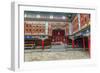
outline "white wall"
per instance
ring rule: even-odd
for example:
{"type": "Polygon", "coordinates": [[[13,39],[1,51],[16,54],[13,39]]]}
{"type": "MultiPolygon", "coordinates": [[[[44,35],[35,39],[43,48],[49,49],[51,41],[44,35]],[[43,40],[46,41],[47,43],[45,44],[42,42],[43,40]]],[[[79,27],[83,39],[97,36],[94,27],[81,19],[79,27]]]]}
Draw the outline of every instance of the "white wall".
{"type": "MultiPolygon", "coordinates": [[[[98,72],[98,68],[100,68],[100,48],[99,44],[100,46],[100,32],[99,34],[100,28],[100,4],[99,0],[30,0],[32,2],[35,4],[48,5],[55,5],[59,6],[57,5],[66,6],[68,4],[81,5],[81,4],[92,6],[96,6],[97,10],[98,8],[97,13],[97,19],[95,19],[99,21],[98,22],[97,24],[94,24],[96,28],[95,28],[93,32],[94,32],[93,38],[94,37],[95,37],[94,40],[95,41],[97,42],[93,44],[96,46],[94,47],[98,48],[97,50],[99,51],[97,52],[98,54],[97,56],[99,57],[97,63],[98,61],[99,63],[98,63],[99,67],[91,66],[92,67],[87,66],[77,67],[70,67],[66,69],[66,67],[57,67],[54,69],[50,68],[52,69],[48,68],[43,70],[34,70],[29,72],[32,73],[34,72],[39,73],[71,73],[69,72],[73,73],[71,72],[76,73],[96,73],[98,72]]],[[[10,66],[10,62],[11,60],[10,61],[11,56],[10,58],[11,50],[11,37],[10,39],[11,35],[10,36],[11,32],[11,0],[1,0],[0,3],[0,73],[9,73],[13,72],[9,70],[10,66]]],[[[21,1],[28,2],[29,0],[18,0],[21,1]]],[[[26,72],[28,72],[27,70],[26,72]]]]}

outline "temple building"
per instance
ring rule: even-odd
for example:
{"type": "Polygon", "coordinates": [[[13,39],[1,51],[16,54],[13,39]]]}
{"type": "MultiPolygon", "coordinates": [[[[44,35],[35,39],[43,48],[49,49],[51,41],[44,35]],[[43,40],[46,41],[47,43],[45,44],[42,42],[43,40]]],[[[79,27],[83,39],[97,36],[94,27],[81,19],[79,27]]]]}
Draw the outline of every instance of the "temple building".
{"type": "Polygon", "coordinates": [[[64,50],[66,51],[71,50],[75,51],[73,50],[83,50],[88,51],[89,56],[90,54],[90,14],[82,13],[69,13],[53,12],[47,12],[31,11],[24,11],[24,48],[25,50],[30,49],[34,50],[38,49],[45,50],[56,50],[54,49],[62,51],[64,50]]]}

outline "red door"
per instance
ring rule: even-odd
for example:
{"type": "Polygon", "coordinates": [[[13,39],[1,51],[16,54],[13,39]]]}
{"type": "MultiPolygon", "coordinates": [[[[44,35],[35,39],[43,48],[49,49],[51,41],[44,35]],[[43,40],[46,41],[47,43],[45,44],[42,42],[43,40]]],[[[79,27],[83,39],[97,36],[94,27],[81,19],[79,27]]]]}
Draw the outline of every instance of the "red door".
{"type": "Polygon", "coordinates": [[[63,42],[64,40],[65,30],[59,29],[55,29],[54,31],[53,29],[52,35],[54,42],[63,42]]]}

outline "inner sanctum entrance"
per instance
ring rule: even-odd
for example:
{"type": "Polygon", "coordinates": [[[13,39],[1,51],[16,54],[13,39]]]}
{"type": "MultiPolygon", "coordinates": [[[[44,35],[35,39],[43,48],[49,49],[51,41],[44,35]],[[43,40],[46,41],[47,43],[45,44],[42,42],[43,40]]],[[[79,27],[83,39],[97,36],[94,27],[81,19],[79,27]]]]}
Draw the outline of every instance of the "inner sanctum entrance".
{"type": "Polygon", "coordinates": [[[64,35],[65,37],[65,30],[61,29],[54,29],[52,32],[52,36],[53,34],[52,38],[52,42],[55,42],[56,44],[60,44],[64,43],[65,39],[64,35]]]}

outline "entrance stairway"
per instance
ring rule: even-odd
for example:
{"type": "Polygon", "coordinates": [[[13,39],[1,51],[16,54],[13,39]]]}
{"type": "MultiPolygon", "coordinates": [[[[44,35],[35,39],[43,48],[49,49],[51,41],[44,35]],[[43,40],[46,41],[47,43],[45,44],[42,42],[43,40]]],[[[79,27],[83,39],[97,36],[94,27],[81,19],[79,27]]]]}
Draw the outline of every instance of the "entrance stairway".
{"type": "Polygon", "coordinates": [[[72,48],[71,45],[68,45],[62,44],[60,45],[54,45],[48,50],[51,51],[82,51],[86,49],[80,48],[72,48]]]}
{"type": "Polygon", "coordinates": [[[52,45],[52,48],[51,46],[50,51],[65,51],[66,50],[64,44],[60,44],[62,45],[52,45]]]}

